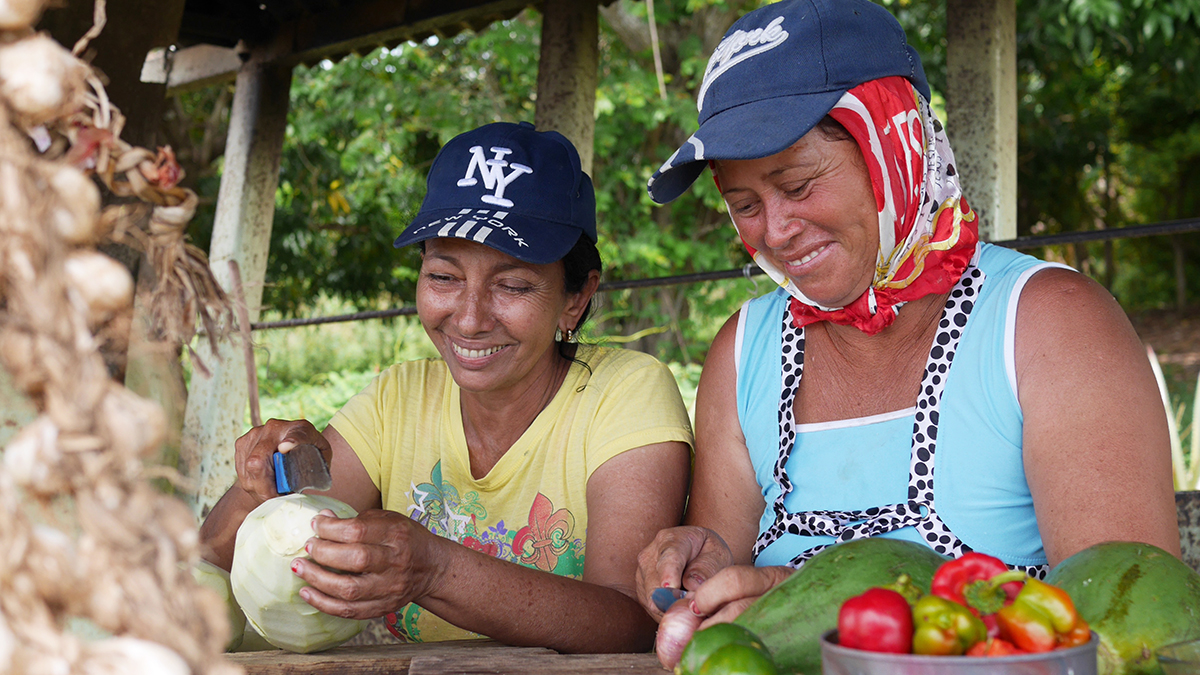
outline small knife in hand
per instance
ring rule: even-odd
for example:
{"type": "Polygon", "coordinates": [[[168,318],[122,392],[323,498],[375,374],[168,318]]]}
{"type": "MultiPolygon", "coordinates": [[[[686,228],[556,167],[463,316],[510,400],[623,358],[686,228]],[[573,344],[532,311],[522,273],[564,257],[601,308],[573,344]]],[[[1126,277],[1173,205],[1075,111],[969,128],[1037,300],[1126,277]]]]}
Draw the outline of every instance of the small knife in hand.
{"type": "Polygon", "coordinates": [[[287,452],[275,452],[273,456],[276,487],[278,494],[283,495],[310,489],[320,491],[329,490],[332,483],[329,467],[319,448],[310,444],[299,444],[287,452]]]}

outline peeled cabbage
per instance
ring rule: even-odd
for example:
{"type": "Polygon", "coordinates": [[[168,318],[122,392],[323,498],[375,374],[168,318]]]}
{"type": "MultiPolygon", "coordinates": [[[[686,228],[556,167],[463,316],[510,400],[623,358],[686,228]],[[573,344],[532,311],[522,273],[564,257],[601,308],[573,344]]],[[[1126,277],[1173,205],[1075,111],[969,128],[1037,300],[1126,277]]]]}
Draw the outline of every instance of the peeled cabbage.
{"type": "Polygon", "coordinates": [[[310,522],[322,509],[330,509],[340,518],[356,517],[357,512],[347,504],[330,497],[298,493],[267,500],[248,515],[237,533],[231,575],[232,592],[251,626],[272,645],[292,652],[306,653],[328,649],[349,640],[363,629],[365,621],[337,617],[321,612],[304,601],[297,593],[306,583],[291,571],[292,560],[299,557],[308,557],[304,549],[306,543],[314,534],[310,522]]]}
{"type": "Polygon", "coordinates": [[[205,560],[200,560],[192,570],[194,580],[217,593],[226,604],[227,616],[230,626],[230,639],[226,646],[226,651],[234,651],[240,646],[243,640],[246,618],[244,614],[233,597],[229,573],[217,566],[205,560]]]}

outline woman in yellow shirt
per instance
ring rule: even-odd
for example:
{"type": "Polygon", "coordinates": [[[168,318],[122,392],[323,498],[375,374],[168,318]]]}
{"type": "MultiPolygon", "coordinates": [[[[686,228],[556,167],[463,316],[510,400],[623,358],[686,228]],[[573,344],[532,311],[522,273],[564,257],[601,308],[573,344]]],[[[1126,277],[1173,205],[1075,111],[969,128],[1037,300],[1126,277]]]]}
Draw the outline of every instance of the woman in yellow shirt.
{"type": "Polygon", "coordinates": [[[214,508],[201,529],[212,562],[229,569],[237,526],[256,505],[275,496],[271,454],[313,442],[332,457],[333,495],[361,512],[356,519],[317,516],[308,560],[298,559],[292,569],[310,585],[300,595],[321,612],[362,619],[385,616],[396,634],[408,640],[431,641],[484,635],[511,644],[543,646],[566,652],[646,651],[654,640],[655,624],[637,603],[634,579],[637,554],[661,528],[679,524],[687,488],[692,436],[687,414],[669,370],[648,354],[578,344],[573,337],[587,316],[600,274],[593,189],[573,146],[557,132],[537,132],[531,124],[496,123],[457,136],[441,150],[430,171],[427,195],[415,220],[396,241],[396,246],[421,243],[423,255],[417,291],[418,316],[442,358],[394,365],[351,400],[320,434],[309,422],[272,420],[248,432],[235,444],[238,481],[214,508]]]}

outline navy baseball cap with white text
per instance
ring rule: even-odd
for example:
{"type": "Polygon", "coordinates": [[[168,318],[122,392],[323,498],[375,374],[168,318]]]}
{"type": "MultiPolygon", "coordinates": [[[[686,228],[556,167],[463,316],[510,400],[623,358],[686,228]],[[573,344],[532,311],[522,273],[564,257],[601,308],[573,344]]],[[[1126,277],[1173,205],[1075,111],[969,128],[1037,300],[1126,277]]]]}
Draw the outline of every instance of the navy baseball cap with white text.
{"type": "Polygon", "coordinates": [[[867,0],[784,0],[746,14],[733,24],[710,58],[697,99],[699,128],[650,178],[647,189],[655,203],[667,203],[685,192],[712,159],[756,159],[782,152],[800,139],[832,109],[846,91],[865,82],[889,76],[905,76],[928,101],[930,92],[918,53],[909,45],[902,27],[886,9],[867,0]]]}
{"type": "Polygon", "coordinates": [[[396,248],[432,238],[455,237],[479,242],[528,263],[545,264],[562,259],[583,235],[596,242],[595,196],[590,178],[582,170],[578,152],[569,140],[556,131],[539,132],[528,121],[516,124],[501,122],[486,125],[452,138],[438,153],[427,176],[427,192],[417,216],[393,243],[396,248]]]}

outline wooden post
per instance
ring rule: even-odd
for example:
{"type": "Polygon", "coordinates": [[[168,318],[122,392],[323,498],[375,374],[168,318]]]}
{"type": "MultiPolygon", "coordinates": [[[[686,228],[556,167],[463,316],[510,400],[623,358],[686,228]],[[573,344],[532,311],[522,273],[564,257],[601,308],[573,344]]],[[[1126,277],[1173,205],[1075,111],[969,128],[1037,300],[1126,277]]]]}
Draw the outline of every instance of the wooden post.
{"type": "Polygon", "coordinates": [[[598,78],[598,0],[545,0],[543,7],[543,21],[537,85],[537,98],[534,123],[539,130],[557,130],[577,147],[584,172],[592,175],[595,97],[598,78]]]}
{"type": "MultiPolygon", "coordinates": [[[[237,261],[245,285],[244,293],[251,322],[259,315],[288,109],[292,66],[270,63],[268,50],[252,50],[239,72],[230,117],[223,174],[220,185],[209,260],[215,276],[228,293],[232,288],[229,260],[237,261]]],[[[244,429],[247,401],[247,382],[242,347],[234,338],[213,355],[202,347],[202,355],[213,376],[207,379],[194,372],[189,390],[181,450],[181,470],[199,485],[193,506],[201,518],[235,480],[234,442],[244,429]]]]}
{"type": "Polygon", "coordinates": [[[1017,174],[1016,0],[947,0],[947,129],[968,201],[979,216],[981,238],[988,242],[1016,238],[1017,174]]]}

